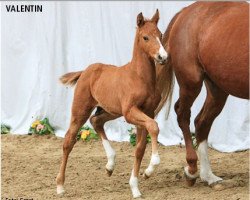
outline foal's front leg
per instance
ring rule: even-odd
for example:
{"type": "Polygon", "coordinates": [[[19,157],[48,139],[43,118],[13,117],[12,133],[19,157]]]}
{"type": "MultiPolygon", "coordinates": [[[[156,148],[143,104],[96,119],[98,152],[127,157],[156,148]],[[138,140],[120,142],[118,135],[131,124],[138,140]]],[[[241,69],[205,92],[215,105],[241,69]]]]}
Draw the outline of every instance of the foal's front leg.
{"type": "Polygon", "coordinates": [[[141,194],[138,187],[138,181],[139,171],[142,159],[143,158],[147,142],[146,140],[147,134],[147,130],[146,132],[145,128],[141,128],[137,127],[136,141],[137,145],[136,144],[135,159],[134,166],[132,172],[129,183],[132,191],[133,197],[136,198],[141,196],[141,194]]]}
{"type": "MultiPolygon", "coordinates": [[[[159,165],[160,161],[160,158],[158,152],[158,146],[157,142],[159,131],[158,125],[156,121],[145,114],[136,107],[132,107],[131,109],[124,114],[125,118],[127,121],[128,122],[134,124],[138,126],[142,126],[146,128],[151,137],[152,151],[151,159],[150,164],[148,168],[149,169],[147,172],[146,176],[150,176],[155,168],[155,166],[159,165]]],[[[139,196],[133,193],[134,198],[139,196]]],[[[132,186],[130,181],[130,185],[132,189],[133,188],[133,184],[132,186]]]]}

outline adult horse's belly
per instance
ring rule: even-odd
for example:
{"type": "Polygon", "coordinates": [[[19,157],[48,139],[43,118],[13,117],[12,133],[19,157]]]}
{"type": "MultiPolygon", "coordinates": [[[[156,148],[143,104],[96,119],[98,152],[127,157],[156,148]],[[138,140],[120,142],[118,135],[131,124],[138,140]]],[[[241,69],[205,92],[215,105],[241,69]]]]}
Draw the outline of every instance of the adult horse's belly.
{"type": "Polygon", "coordinates": [[[248,4],[243,4],[237,8],[233,8],[228,12],[224,13],[211,22],[208,27],[204,28],[204,31],[200,34],[199,53],[199,58],[208,76],[222,89],[226,92],[237,97],[249,99],[249,11],[248,4]]]}

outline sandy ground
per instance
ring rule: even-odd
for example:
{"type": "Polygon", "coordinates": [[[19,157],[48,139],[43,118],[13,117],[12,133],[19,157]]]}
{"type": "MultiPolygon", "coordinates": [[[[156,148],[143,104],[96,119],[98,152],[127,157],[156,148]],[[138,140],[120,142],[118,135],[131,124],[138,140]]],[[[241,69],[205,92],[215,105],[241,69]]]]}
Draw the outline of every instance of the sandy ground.
{"type": "MultiPolygon", "coordinates": [[[[104,200],[124,200],[131,199],[131,194],[128,182],[133,162],[133,155],[134,147],[125,142],[123,143],[112,142],[113,147],[117,150],[116,168],[112,176],[108,178],[105,172],[106,156],[100,141],[77,142],[70,156],[67,169],[65,186],[66,192],[64,197],[58,197],[56,193],[55,178],[58,172],[62,151],[61,147],[63,139],[52,136],[34,136],[2,135],[1,139],[2,141],[2,180],[1,185],[2,199],[11,198],[19,199],[24,198],[36,200],[54,199],[67,200],[89,199],[104,200]]],[[[139,179],[141,192],[143,193],[143,199],[153,200],[156,199],[169,199],[173,200],[184,199],[220,199],[245,200],[249,199],[249,151],[230,153],[221,153],[210,149],[209,154],[211,159],[212,167],[216,174],[231,184],[225,184],[225,189],[219,191],[209,187],[198,179],[194,187],[190,187],[186,186],[183,176],[183,168],[185,165],[185,148],[178,146],[165,147],[160,145],[159,150],[161,158],[161,163],[152,177],[145,181],[141,175],[139,179]]],[[[148,145],[141,169],[141,174],[149,162],[150,158],[150,146],[148,145]]]]}

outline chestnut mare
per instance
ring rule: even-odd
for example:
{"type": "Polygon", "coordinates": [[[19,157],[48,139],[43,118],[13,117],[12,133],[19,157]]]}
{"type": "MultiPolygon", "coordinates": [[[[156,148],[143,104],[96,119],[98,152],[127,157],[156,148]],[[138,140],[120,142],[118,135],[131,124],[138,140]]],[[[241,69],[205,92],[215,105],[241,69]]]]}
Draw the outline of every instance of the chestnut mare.
{"type": "Polygon", "coordinates": [[[191,106],[200,92],[203,82],[205,83],[207,94],[205,102],[200,112],[195,120],[195,125],[200,163],[200,178],[211,186],[223,180],[221,178],[214,175],[210,166],[207,149],[207,140],[210,129],[214,120],[222,110],[229,94],[240,98],[249,99],[249,4],[245,2],[196,2],[177,13],[170,23],[163,37],[163,44],[168,53],[169,62],[167,67],[173,68],[177,80],[180,87],[179,94],[179,98],[175,105],[175,109],[177,116],[179,126],[183,132],[186,148],[186,158],[188,165],[184,170],[189,186],[193,185],[198,176],[197,163],[197,155],[192,146],[192,141],[189,127],[190,121],[191,106]]]}
{"type": "Polygon", "coordinates": [[[161,39],[162,35],[157,26],[159,18],[158,9],[151,20],[145,20],[141,12],[137,17],[137,29],[134,44],[133,56],[131,62],[121,67],[116,67],[112,65],[105,65],[100,63],[92,64],[84,71],[68,73],[61,77],[61,83],[66,84],[73,85],[77,82],[75,90],[71,116],[70,126],[65,136],[63,147],[63,157],[59,173],[56,180],[57,184],[57,194],[63,194],[64,190],[63,186],[65,178],[65,172],[68,157],[76,141],[76,136],[80,127],[86,122],[94,108],[98,108],[95,114],[90,120],[95,130],[101,137],[102,141],[108,160],[106,167],[109,177],[114,170],[115,160],[115,152],[108,141],[103,127],[105,122],[119,117],[124,116],[127,122],[131,123],[137,126],[137,142],[134,165],[129,183],[134,198],[141,196],[138,186],[138,177],[140,165],[143,157],[146,145],[146,137],[149,132],[152,140],[152,154],[150,163],[148,167],[145,171],[145,177],[149,177],[160,162],[157,140],[159,132],[158,125],[154,119],[156,107],[159,112],[162,105],[158,105],[161,99],[161,93],[171,93],[172,83],[172,71],[164,69],[164,64],[167,60],[167,54],[161,43],[161,39]],[[163,80],[168,80],[167,87],[158,86],[155,84],[162,85],[163,80]],[[160,63],[159,70],[156,69],[155,62],[160,63]]]}

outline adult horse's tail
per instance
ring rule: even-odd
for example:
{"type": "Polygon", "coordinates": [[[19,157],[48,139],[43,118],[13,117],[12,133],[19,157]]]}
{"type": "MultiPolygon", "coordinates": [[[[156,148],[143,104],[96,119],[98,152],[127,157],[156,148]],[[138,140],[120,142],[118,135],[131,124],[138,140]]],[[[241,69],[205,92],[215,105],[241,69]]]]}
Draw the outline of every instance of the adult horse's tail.
{"type": "Polygon", "coordinates": [[[161,100],[156,110],[155,111],[155,115],[157,115],[168,100],[169,100],[167,111],[167,116],[168,116],[171,104],[172,94],[173,93],[174,79],[173,69],[171,65],[171,58],[169,54],[167,61],[165,65],[162,65],[156,66],[156,86],[159,91],[160,91],[161,95],[161,100]]]}
{"type": "Polygon", "coordinates": [[[170,109],[172,97],[173,90],[174,84],[174,73],[171,60],[171,55],[168,48],[168,43],[170,32],[174,23],[176,20],[181,11],[180,11],[173,17],[168,26],[163,36],[163,44],[168,53],[168,56],[167,61],[165,65],[162,65],[156,66],[156,76],[157,81],[156,86],[160,92],[161,94],[161,100],[156,110],[155,111],[155,115],[157,115],[168,100],[167,116],[168,116],[170,109]]]}
{"type": "Polygon", "coordinates": [[[69,85],[72,86],[76,84],[76,83],[83,71],[80,71],[76,72],[72,72],[65,74],[64,75],[60,77],[60,82],[65,85],[69,85]]]}

